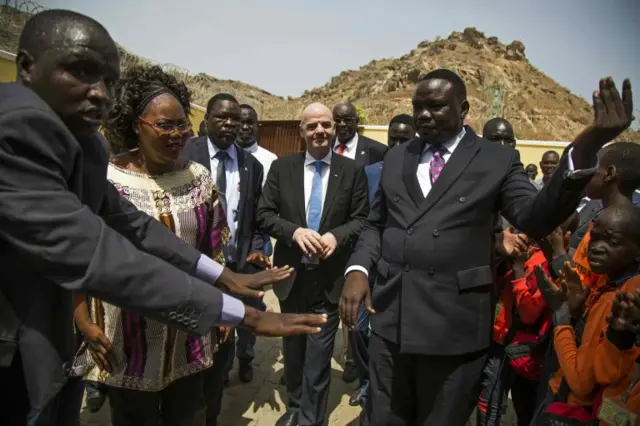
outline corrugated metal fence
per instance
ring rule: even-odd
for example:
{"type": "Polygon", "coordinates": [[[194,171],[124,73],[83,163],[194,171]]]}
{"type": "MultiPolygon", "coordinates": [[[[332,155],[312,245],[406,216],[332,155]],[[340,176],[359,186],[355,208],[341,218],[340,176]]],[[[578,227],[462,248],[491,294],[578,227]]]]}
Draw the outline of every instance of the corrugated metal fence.
{"type": "Polygon", "coordinates": [[[303,142],[299,132],[299,121],[293,120],[287,121],[261,121],[259,131],[259,142],[262,147],[274,153],[279,157],[302,151],[303,149],[303,142]]]}

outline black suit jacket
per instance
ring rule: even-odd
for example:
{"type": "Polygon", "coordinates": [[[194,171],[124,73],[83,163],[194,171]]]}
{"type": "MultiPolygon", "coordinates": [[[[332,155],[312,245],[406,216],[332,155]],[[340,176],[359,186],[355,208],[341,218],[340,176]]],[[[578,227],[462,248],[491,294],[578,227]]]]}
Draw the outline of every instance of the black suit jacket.
{"type": "MultiPolygon", "coordinates": [[[[320,260],[319,268],[327,297],[332,303],[337,303],[344,281],[344,268],[368,213],[367,184],[364,170],[349,159],[336,155],[332,155],[327,190],[323,205],[319,234],[332,233],[337,241],[337,248],[333,255],[326,260],[320,260]]],[[[296,267],[301,263],[302,252],[293,239],[294,231],[301,226],[307,228],[304,187],[304,168],[305,152],[285,156],[274,161],[269,171],[258,209],[257,218],[263,230],[277,240],[274,253],[274,265],[279,266],[288,265],[296,267]]],[[[295,277],[272,286],[279,299],[283,300],[287,298],[295,281],[295,277]]]]}
{"type": "Polygon", "coordinates": [[[94,137],[78,141],[48,105],[31,90],[19,84],[0,84],[0,245],[2,272],[0,283],[0,367],[7,367],[16,355],[21,357],[32,409],[42,409],[64,384],[68,367],[75,353],[72,314],[72,290],[77,290],[184,330],[200,334],[208,332],[220,320],[222,295],[218,289],[187,275],[194,272],[200,253],[177,237],[164,226],[120,197],[115,187],[106,180],[108,156],[100,140],[94,137]]]}
{"type": "MultiPolygon", "coordinates": [[[[358,134],[358,140],[356,154],[354,160],[359,167],[363,167],[382,161],[388,150],[388,146],[372,139],[358,134]]],[[[337,144],[337,138],[334,138],[333,145],[337,144]]]]}
{"type": "Polygon", "coordinates": [[[385,158],[380,188],[376,195],[370,214],[348,266],[360,265],[369,270],[377,264],[378,279],[373,290],[373,305],[378,314],[371,316],[372,330],[386,339],[399,343],[403,353],[446,355],[465,354],[489,347],[495,299],[493,260],[496,221],[500,212],[507,220],[530,236],[541,237],[548,234],[574,211],[580,198],[580,190],[590,178],[575,180],[564,177],[567,166],[565,158],[550,183],[539,193],[530,182],[515,150],[482,139],[468,130],[425,199],[415,173],[425,145],[417,139],[390,150],[385,158]]]}
{"type": "MultiPolygon", "coordinates": [[[[236,240],[237,248],[237,270],[244,272],[255,272],[255,267],[246,264],[246,258],[251,253],[264,251],[264,237],[258,227],[255,217],[256,208],[262,192],[263,167],[257,159],[237,145],[236,150],[238,154],[238,167],[240,178],[240,197],[238,205],[238,223],[236,240]]],[[[210,154],[208,147],[208,138],[204,136],[190,141],[185,147],[181,155],[182,157],[202,164],[211,172],[210,154]]]]}
{"type": "Polygon", "coordinates": [[[603,208],[601,200],[591,200],[585,204],[585,205],[579,213],[579,224],[576,230],[571,237],[570,246],[575,251],[588,230],[590,222],[592,221],[603,208]]]}

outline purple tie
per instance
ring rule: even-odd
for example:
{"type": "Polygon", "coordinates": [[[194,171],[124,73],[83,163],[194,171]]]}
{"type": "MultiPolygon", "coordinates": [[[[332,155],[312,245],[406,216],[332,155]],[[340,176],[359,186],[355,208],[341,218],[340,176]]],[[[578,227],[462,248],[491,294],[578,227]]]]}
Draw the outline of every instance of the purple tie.
{"type": "Polygon", "coordinates": [[[433,154],[432,158],[430,162],[430,174],[431,184],[433,185],[437,180],[445,165],[444,155],[447,151],[447,149],[441,145],[433,145],[429,148],[433,154]]]}

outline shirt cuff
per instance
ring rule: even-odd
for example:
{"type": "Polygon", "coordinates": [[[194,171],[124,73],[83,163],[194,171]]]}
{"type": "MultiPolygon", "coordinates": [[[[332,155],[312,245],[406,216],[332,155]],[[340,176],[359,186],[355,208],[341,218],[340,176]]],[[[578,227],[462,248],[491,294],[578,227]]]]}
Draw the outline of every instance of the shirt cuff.
{"type": "Polygon", "coordinates": [[[350,272],[357,271],[363,272],[368,278],[368,271],[363,267],[359,265],[354,265],[347,268],[347,270],[345,272],[345,278],[350,272]]]}
{"type": "Polygon", "coordinates": [[[235,326],[239,325],[244,318],[245,314],[245,307],[243,303],[239,300],[228,295],[223,293],[222,296],[222,309],[220,321],[220,325],[227,326],[235,326]]]}
{"type": "Polygon", "coordinates": [[[203,254],[202,254],[199,259],[196,266],[196,277],[213,285],[219,278],[224,270],[224,266],[216,262],[210,258],[203,254]]]}
{"type": "Polygon", "coordinates": [[[566,173],[566,176],[572,179],[577,179],[589,176],[595,173],[595,172],[599,166],[599,159],[600,158],[596,157],[596,164],[591,168],[585,169],[575,170],[573,161],[572,156],[574,149],[573,147],[569,150],[568,157],[568,169],[566,173]]]}

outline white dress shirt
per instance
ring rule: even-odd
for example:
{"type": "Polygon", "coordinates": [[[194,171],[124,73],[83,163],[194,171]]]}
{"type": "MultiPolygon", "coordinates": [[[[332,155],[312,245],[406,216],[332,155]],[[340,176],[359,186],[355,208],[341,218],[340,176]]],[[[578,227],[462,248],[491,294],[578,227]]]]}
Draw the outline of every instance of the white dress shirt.
{"type": "MultiPolygon", "coordinates": [[[[228,154],[225,161],[226,188],[225,195],[227,206],[226,216],[228,225],[231,235],[231,239],[228,245],[223,248],[223,252],[227,262],[237,262],[236,248],[238,215],[238,208],[240,196],[240,179],[236,147],[233,143],[230,147],[225,150],[228,154]]],[[[208,139],[208,146],[210,158],[211,175],[214,182],[217,186],[216,175],[219,160],[214,156],[221,150],[208,139]]]]}
{"type": "Polygon", "coordinates": [[[268,173],[270,169],[271,165],[278,157],[273,153],[269,151],[258,145],[258,144],[255,140],[252,145],[248,147],[243,149],[251,154],[260,162],[263,167],[263,180],[262,184],[264,185],[266,181],[268,173]]]}
{"type": "MultiPolygon", "coordinates": [[[[345,147],[344,151],[342,154],[342,156],[355,160],[356,153],[357,149],[358,139],[358,134],[357,131],[353,138],[348,141],[344,143],[345,147]]],[[[340,147],[341,142],[337,138],[333,149],[335,153],[339,153],[340,147]]]]}
{"type": "MultiPolygon", "coordinates": [[[[315,163],[317,160],[310,155],[308,151],[305,153],[304,170],[304,186],[305,208],[305,214],[308,215],[309,205],[313,179],[315,172],[315,163]]],[[[325,163],[325,165],[322,170],[321,176],[322,180],[322,205],[324,208],[324,202],[327,192],[330,168],[332,152],[330,151],[321,161],[325,163]]]]}

